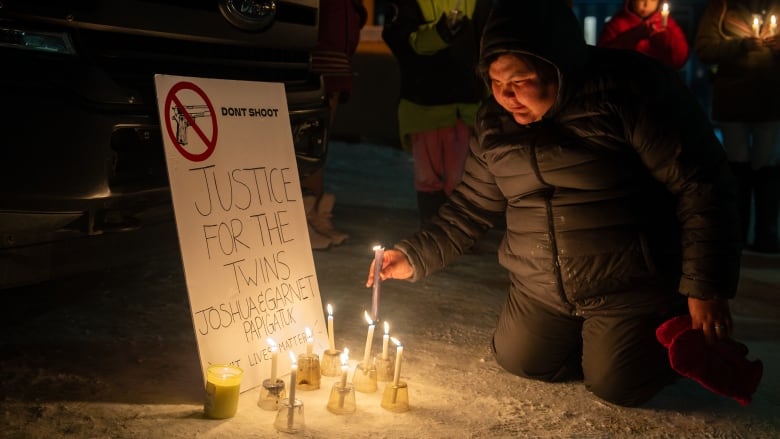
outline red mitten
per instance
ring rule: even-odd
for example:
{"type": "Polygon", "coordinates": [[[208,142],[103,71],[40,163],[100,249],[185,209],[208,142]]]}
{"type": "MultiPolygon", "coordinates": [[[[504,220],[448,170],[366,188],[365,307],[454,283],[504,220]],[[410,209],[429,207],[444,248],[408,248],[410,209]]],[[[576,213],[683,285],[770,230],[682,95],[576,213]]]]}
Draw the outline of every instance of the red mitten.
{"type": "Polygon", "coordinates": [[[673,319],[662,324],[657,333],[658,340],[665,345],[672,335],[668,348],[670,363],[673,369],[682,375],[692,379],[707,389],[717,394],[733,398],[742,405],[748,405],[762,377],[763,365],[760,360],[749,361],[745,357],[748,352],[747,346],[734,340],[719,341],[712,345],[707,344],[702,331],[690,329],[690,316],[680,316],[673,319]],[[687,319],[687,329],[680,330],[682,323],[687,319]]]}
{"type": "Polygon", "coordinates": [[[691,319],[689,315],[681,315],[672,318],[660,325],[656,330],[656,336],[658,340],[664,347],[668,349],[674,339],[683,332],[691,329],[691,319]]]}

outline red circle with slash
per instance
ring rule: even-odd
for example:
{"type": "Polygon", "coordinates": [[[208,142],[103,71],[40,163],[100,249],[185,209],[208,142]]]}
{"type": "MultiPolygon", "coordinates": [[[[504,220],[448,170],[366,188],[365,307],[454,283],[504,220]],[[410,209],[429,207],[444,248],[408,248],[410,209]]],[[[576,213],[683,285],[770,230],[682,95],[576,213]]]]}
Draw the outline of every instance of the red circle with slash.
{"type": "Polygon", "coordinates": [[[204,161],[211,156],[215,149],[217,140],[217,125],[216,114],[212,104],[203,90],[193,83],[186,81],[175,84],[169,91],[166,98],[164,107],[166,110],[172,108],[172,103],[178,108],[179,113],[183,115],[190,127],[192,127],[198,137],[202,140],[206,147],[205,151],[195,154],[187,150],[178,140],[171,123],[172,117],[165,117],[167,132],[177,150],[186,158],[191,161],[198,162],[204,161]],[[177,93],[182,90],[191,90],[203,99],[210,112],[210,116],[213,129],[210,139],[195,121],[195,118],[187,111],[187,107],[181,103],[177,93]]]}

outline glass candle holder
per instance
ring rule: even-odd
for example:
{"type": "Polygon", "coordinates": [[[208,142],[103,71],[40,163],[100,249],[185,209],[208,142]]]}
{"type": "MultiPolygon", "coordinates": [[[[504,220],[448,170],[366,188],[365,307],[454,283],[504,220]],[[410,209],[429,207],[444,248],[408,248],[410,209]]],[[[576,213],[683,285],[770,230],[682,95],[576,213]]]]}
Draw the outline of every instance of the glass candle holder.
{"type": "Polygon", "coordinates": [[[393,381],[394,377],[394,362],[390,357],[386,358],[382,358],[382,354],[377,354],[374,362],[376,370],[377,381],[382,382],[388,382],[393,381]]]}
{"type": "Polygon", "coordinates": [[[297,433],[301,431],[305,428],[304,410],[304,406],[302,401],[296,398],[292,407],[288,398],[283,400],[280,400],[276,418],[273,426],[279,431],[287,433],[297,433]]]}
{"type": "Polygon", "coordinates": [[[333,384],[327,405],[327,409],[331,412],[337,414],[350,414],[356,412],[356,402],[354,385],[347,383],[343,385],[339,382],[333,384]]]}
{"type": "Polygon", "coordinates": [[[239,399],[241,378],[243,373],[242,369],[229,365],[212,365],[207,368],[206,396],[204,404],[204,414],[207,418],[216,419],[224,419],[232,417],[236,414],[239,399]]]}
{"type": "Polygon", "coordinates": [[[258,401],[258,406],[265,410],[273,411],[278,410],[279,403],[281,400],[286,398],[285,383],[283,380],[277,379],[272,383],[270,379],[265,379],[262,385],[258,401]]]}
{"type": "Polygon", "coordinates": [[[300,354],[297,360],[298,368],[296,380],[296,389],[307,391],[312,390],[316,390],[320,388],[321,374],[319,357],[315,354],[300,354]]]}
{"type": "Polygon", "coordinates": [[[409,410],[409,405],[408,388],[406,382],[399,382],[398,385],[390,384],[387,385],[384,391],[381,403],[382,407],[390,411],[397,412],[405,412],[409,410]]]}
{"type": "Polygon", "coordinates": [[[342,352],[341,350],[335,350],[331,351],[329,349],[323,352],[321,366],[321,372],[322,376],[335,377],[340,376],[342,372],[341,369],[341,363],[340,356],[342,352]]]}
{"type": "Polygon", "coordinates": [[[373,364],[369,365],[367,369],[364,367],[362,363],[358,363],[354,371],[353,376],[352,383],[357,391],[364,393],[374,393],[377,389],[377,381],[376,368],[373,364]]]}

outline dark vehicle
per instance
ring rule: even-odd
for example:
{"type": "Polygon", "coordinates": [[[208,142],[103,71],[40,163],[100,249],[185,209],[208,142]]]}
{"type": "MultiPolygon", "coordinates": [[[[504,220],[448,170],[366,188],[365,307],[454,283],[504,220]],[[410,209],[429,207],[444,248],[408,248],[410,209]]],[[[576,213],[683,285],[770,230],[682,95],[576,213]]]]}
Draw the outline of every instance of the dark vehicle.
{"type": "MultiPolygon", "coordinates": [[[[326,152],[328,110],[319,76],[310,70],[310,54],[317,42],[319,0],[0,0],[0,164],[0,251],[80,234],[94,234],[137,227],[136,213],[171,201],[157,110],[154,75],[161,74],[285,83],[299,173],[303,176],[322,165],[326,152]]],[[[12,269],[5,262],[0,269],[0,286],[12,269]]]]}

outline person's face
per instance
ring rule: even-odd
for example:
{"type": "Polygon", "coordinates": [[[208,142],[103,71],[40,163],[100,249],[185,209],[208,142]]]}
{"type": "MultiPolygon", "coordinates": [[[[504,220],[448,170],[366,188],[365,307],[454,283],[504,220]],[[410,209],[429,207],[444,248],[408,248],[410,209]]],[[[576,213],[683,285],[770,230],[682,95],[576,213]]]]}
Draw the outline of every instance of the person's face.
{"type": "Polygon", "coordinates": [[[500,56],[490,64],[488,72],[494,97],[501,106],[513,115],[515,121],[521,125],[525,125],[541,120],[542,116],[551,108],[555,101],[558,89],[557,82],[545,86],[541,82],[536,72],[532,70],[530,66],[515,56],[508,54],[500,56]]]}
{"type": "Polygon", "coordinates": [[[631,0],[631,10],[638,15],[643,18],[647,17],[654,13],[658,8],[659,0],[631,0]]]}

